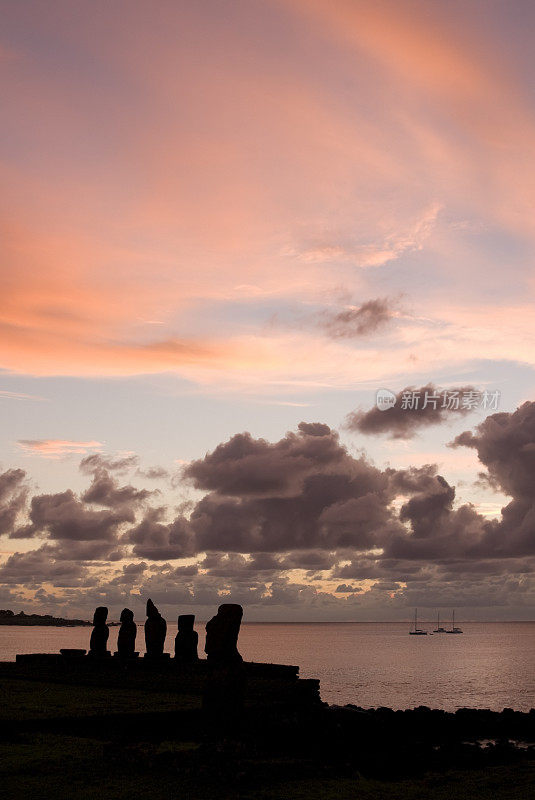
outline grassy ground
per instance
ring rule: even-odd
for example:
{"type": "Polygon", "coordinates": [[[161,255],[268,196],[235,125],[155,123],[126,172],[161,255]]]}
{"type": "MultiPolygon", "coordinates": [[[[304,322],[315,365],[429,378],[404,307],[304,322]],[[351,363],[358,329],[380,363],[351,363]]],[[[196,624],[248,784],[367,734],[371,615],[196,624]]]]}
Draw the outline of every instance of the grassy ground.
{"type": "MultiPolygon", "coordinates": [[[[535,761],[525,760],[513,765],[457,770],[382,781],[358,775],[353,766],[317,763],[322,759],[296,748],[272,747],[270,753],[250,741],[219,744],[206,741],[195,724],[201,704],[199,691],[166,692],[153,685],[141,692],[139,686],[128,688],[63,684],[11,678],[0,680],[0,797],[12,800],[135,800],[140,797],[152,800],[284,800],[429,800],[535,800],[535,761]]],[[[264,725],[259,717],[259,731],[264,725]]]]}
{"type": "Polygon", "coordinates": [[[249,761],[240,764],[240,772],[225,771],[223,759],[199,759],[199,744],[164,742],[159,744],[125,748],[98,740],[54,735],[28,735],[0,746],[0,790],[5,798],[32,800],[95,800],[133,800],[137,798],[168,800],[175,798],[226,800],[237,798],[244,800],[330,800],[345,798],[359,800],[490,800],[528,800],[535,797],[535,764],[529,763],[513,768],[502,767],[484,771],[454,772],[389,782],[382,782],[358,777],[348,778],[332,776],[308,778],[304,775],[290,778],[284,773],[295,771],[295,764],[282,761],[249,761]]]}
{"type": "Polygon", "coordinates": [[[141,692],[131,689],[114,688],[111,692],[107,687],[62,685],[38,681],[11,680],[0,682],[0,721],[38,719],[52,719],[56,717],[82,717],[117,713],[166,712],[191,708],[201,708],[201,695],[159,691],[141,692]]]}

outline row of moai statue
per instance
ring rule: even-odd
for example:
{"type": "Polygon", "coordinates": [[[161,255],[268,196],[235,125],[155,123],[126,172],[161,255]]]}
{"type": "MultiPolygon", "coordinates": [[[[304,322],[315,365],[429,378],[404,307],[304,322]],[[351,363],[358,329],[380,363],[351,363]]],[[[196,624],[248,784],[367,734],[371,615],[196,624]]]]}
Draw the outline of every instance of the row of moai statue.
{"type": "MultiPolygon", "coordinates": [[[[237,644],[243,612],[242,606],[235,604],[221,604],[217,613],[206,625],[206,636],[205,651],[208,662],[216,664],[229,664],[242,662],[242,658],[237,649],[237,644]]],[[[146,605],[146,621],[144,627],[146,654],[148,658],[161,658],[164,654],[164,647],[167,630],[167,623],[150,598],[146,605]]],[[[178,616],[178,630],[175,640],[175,660],[184,663],[192,663],[198,661],[198,634],[194,629],[195,615],[187,614],[178,616]]],[[[132,658],[136,655],[135,648],[137,630],[133,611],[125,607],[120,616],[120,626],[117,643],[117,656],[125,658],[132,658]]],[[[89,656],[105,656],[109,654],[107,646],[110,631],[107,624],[108,608],[101,606],[95,610],[91,635],[89,656]]]]}

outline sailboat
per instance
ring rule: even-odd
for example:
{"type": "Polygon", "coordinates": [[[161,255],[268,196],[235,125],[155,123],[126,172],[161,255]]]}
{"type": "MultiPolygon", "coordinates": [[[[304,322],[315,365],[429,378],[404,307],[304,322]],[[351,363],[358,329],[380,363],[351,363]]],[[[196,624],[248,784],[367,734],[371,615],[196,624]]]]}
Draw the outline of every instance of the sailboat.
{"type": "Polygon", "coordinates": [[[434,629],[433,633],[441,633],[446,632],[445,628],[440,626],[440,615],[438,612],[437,617],[437,627],[438,628],[434,629]]]}
{"type": "Polygon", "coordinates": [[[417,609],[415,609],[414,624],[414,630],[409,631],[410,636],[411,635],[427,635],[427,631],[418,628],[417,623],[417,609]]]}
{"type": "Polygon", "coordinates": [[[459,627],[455,627],[455,612],[453,609],[452,614],[452,628],[445,631],[448,633],[451,634],[461,634],[464,632],[459,627]]]}

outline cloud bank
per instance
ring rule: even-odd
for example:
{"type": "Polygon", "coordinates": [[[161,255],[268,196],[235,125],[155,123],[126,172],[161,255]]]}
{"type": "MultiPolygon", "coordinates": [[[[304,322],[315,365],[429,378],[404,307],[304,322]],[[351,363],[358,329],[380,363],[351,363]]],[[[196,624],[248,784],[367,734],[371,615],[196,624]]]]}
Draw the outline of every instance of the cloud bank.
{"type": "Polygon", "coordinates": [[[470,504],[457,504],[455,488],[432,466],[378,469],[363,456],[351,456],[329,425],[306,422],[274,443],[241,432],[183,468],[182,481],[205,495],[191,504],[190,514],[161,503],[159,492],[119,481],[110,468],[119,474],[127,467],[140,478],[135,457],[113,458],[98,454],[83,458],[81,468],[92,480],[80,497],[71,491],[30,496],[25,471],[12,469],[0,474],[0,523],[5,542],[24,540],[35,548],[9,555],[0,568],[4,600],[44,604],[51,608],[79,608],[103,598],[110,604],[151,595],[167,606],[182,605],[208,607],[229,596],[265,615],[287,613],[290,618],[349,618],[378,613],[400,614],[410,605],[519,609],[535,606],[535,403],[525,403],[513,413],[493,413],[477,429],[459,434],[451,446],[475,448],[490,483],[511,498],[497,519],[486,519],[470,504]]]}

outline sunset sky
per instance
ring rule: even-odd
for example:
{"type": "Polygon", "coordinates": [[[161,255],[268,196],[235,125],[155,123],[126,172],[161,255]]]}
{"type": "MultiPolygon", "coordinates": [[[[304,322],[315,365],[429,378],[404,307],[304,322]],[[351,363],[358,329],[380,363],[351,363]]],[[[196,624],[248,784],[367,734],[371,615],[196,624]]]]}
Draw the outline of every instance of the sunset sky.
{"type": "Polygon", "coordinates": [[[205,620],[225,598],[243,603],[250,620],[409,619],[416,604],[424,617],[454,605],[465,619],[534,619],[535,610],[535,270],[535,72],[532,53],[535,7],[529,0],[421,0],[149,0],[0,0],[1,145],[0,163],[0,606],[89,618],[95,605],[108,604],[112,620],[128,604],[140,619],[149,595],[169,616],[192,611],[205,620]],[[499,408],[433,414],[374,412],[375,392],[382,387],[398,394],[409,387],[499,393],[499,408]]]}

